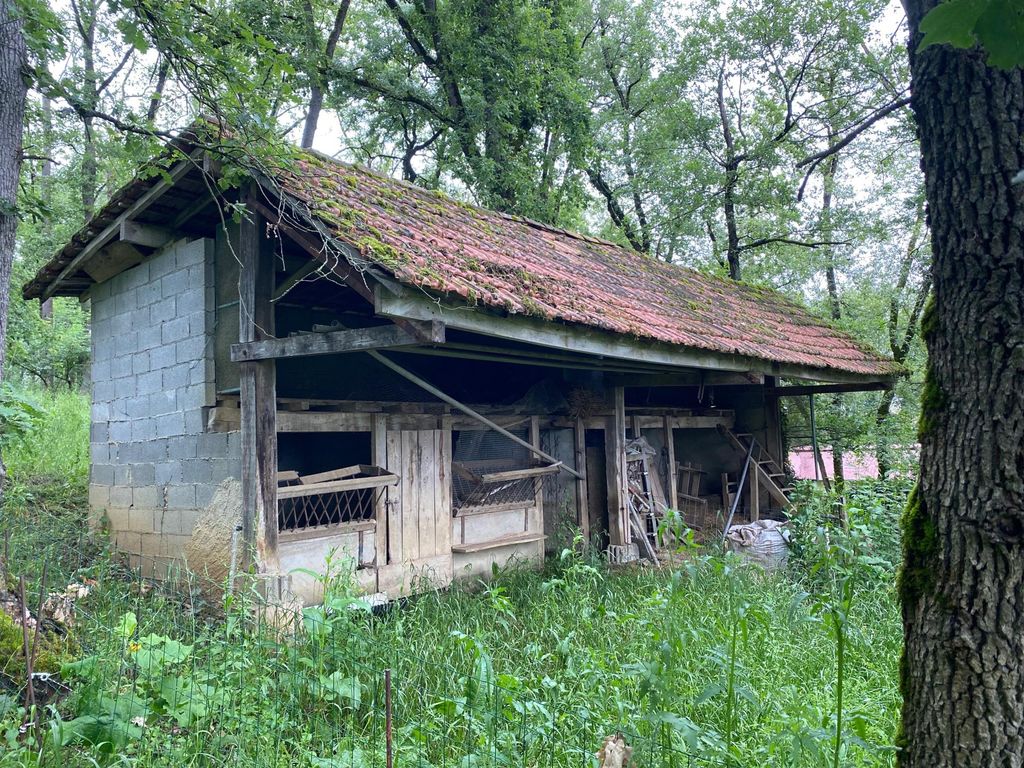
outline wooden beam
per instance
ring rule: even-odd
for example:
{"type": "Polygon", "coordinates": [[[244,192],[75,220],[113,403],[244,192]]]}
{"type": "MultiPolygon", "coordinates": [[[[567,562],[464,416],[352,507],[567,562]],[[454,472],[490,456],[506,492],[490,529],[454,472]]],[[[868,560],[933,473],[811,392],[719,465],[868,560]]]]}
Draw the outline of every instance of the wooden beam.
{"type": "MultiPolygon", "coordinates": [[[[749,473],[748,478],[750,514],[750,521],[753,522],[759,520],[760,504],[760,494],[761,474],[765,471],[758,465],[756,470],[749,473]]],[[[756,457],[751,461],[756,463],[756,457]]]]}
{"type": "MultiPolygon", "coordinates": [[[[367,354],[377,361],[428,392],[479,422],[503,435],[526,449],[536,456],[552,463],[558,463],[558,459],[546,453],[515,435],[470,407],[457,400],[378,352],[374,350],[367,350],[367,354]]],[[[561,469],[579,478],[577,471],[562,464],[561,469]]]]}
{"type": "MultiPolygon", "coordinates": [[[[393,325],[366,328],[350,329],[321,333],[308,333],[280,339],[267,339],[231,345],[231,361],[236,362],[303,357],[330,354],[337,354],[414,345],[420,343],[419,338],[393,325]]],[[[432,342],[444,343],[444,327],[432,331],[432,342]]]]}
{"type": "Polygon", "coordinates": [[[628,489],[626,483],[625,435],[626,424],[623,387],[616,387],[613,391],[613,415],[608,418],[605,431],[606,453],[606,471],[608,496],[609,538],[611,545],[625,545],[630,543],[629,526],[627,512],[628,489]]]}
{"type": "Polygon", "coordinates": [[[82,269],[97,283],[103,282],[125,270],[140,264],[145,257],[139,250],[129,243],[120,241],[114,241],[96,253],[94,257],[83,265],[82,269]]]}
{"type": "MultiPolygon", "coordinates": [[[[374,514],[376,522],[375,549],[375,566],[380,567],[387,564],[387,530],[388,522],[387,515],[388,507],[386,490],[375,495],[374,506],[374,514]]],[[[371,421],[371,461],[376,466],[387,469],[387,416],[383,413],[372,414],[371,421]]]]}
{"type": "Polygon", "coordinates": [[[156,249],[160,248],[175,239],[176,234],[173,230],[163,227],[139,222],[129,219],[121,220],[120,231],[120,240],[133,244],[156,249]]]}
{"type": "Polygon", "coordinates": [[[582,419],[577,418],[573,428],[574,438],[574,446],[575,466],[580,476],[576,478],[577,504],[577,521],[585,546],[589,546],[590,540],[590,530],[586,449],[586,429],[582,419]]]}
{"type": "Polygon", "coordinates": [[[770,361],[747,356],[717,352],[633,338],[584,326],[550,322],[539,318],[523,316],[504,316],[463,305],[447,305],[435,298],[408,290],[401,291],[399,295],[378,286],[374,294],[376,314],[387,317],[422,320],[441,320],[451,328],[558,349],[639,363],[734,372],[745,376],[749,374],[767,374],[789,378],[850,383],[878,382],[882,376],[770,361]]]}
{"type": "MultiPolygon", "coordinates": [[[[257,563],[272,565],[276,559],[278,535],[277,483],[276,363],[271,359],[240,364],[240,416],[242,460],[241,472],[242,496],[242,537],[246,550],[246,559],[257,558],[257,563]]],[[[273,285],[273,265],[271,245],[266,236],[266,222],[260,214],[250,209],[240,225],[239,326],[239,342],[244,344],[274,336],[274,307],[269,300],[273,285]]],[[[246,194],[247,203],[254,197],[251,187],[246,194]]]]}
{"type": "Polygon", "coordinates": [[[775,398],[785,397],[804,396],[815,394],[829,394],[853,392],[889,390],[895,385],[892,379],[861,383],[840,383],[809,385],[795,385],[765,388],[767,396],[775,398]]]}
{"type": "Polygon", "coordinates": [[[189,158],[182,160],[123,212],[109,225],[91,240],[61,271],[42,293],[40,299],[45,300],[55,295],[61,282],[78,272],[82,267],[83,263],[120,233],[121,222],[132,218],[173,187],[176,182],[196,167],[205,150],[196,150],[189,158]]]}
{"type": "Polygon", "coordinates": [[[678,475],[676,468],[676,462],[674,438],[674,425],[670,416],[665,416],[663,420],[664,438],[666,449],[668,466],[666,479],[668,491],[668,501],[671,509],[678,510],[678,491],[677,487],[678,475]]]}
{"type": "Polygon", "coordinates": [[[310,258],[304,265],[290,274],[276,287],[271,297],[271,302],[277,302],[291,290],[296,285],[307,277],[320,269],[323,265],[322,260],[310,258]]]}

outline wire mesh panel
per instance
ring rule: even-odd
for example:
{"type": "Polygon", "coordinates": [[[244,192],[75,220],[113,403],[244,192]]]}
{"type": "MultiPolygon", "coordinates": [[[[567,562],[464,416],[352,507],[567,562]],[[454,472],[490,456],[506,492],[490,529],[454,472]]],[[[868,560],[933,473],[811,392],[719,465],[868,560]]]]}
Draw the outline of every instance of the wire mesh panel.
{"type": "Polygon", "coordinates": [[[374,519],[376,500],[385,487],[397,484],[398,477],[377,467],[359,465],[355,467],[301,478],[299,484],[292,484],[278,488],[278,522],[280,531],[295,531],[374,519]]]}
{"type": "MultiPolygon", "coordinates": [[[[452,491],[454,509],[489,507],[528,506],[534,505],[540,480],[548,471],[548,465],[538,465],[529,451],[506,436],[491,430],[466,430],[453,432],[452,491]]],[[[525,440],[526,430],[511,433],[525,440]]]]}

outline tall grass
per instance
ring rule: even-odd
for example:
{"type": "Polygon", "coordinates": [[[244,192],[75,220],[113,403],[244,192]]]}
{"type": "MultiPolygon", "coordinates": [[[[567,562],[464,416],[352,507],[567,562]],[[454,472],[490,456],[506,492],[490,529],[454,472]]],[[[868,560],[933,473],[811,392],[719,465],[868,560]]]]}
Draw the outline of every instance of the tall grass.
{"type": "Polygon", "coordinates": [[[89,466],[89,409],[87,396],[79,392],[30,390],[16,395],[26,406],[28,413],[19,430],[2,436],[0,443],[7,472],[7,479],[0,508],[0,540],[9,539],[11,558],[9,569],[15,573],[38,573],[41,563],[46,562],[50,568],[50,585],[55,584],[69,577],[74,568],[87,561],[97,546],[88,534],[86,525],[89,466]]]}
{"type": "MultiPolygon", "coordinates": [[[[66,672],[75,691],[47,714],[47,750],[14,736],[0,766],[36,765],[42,753],[51,765],[102,765],[128,760],[138,768],[172,765],[303,766],[334,768],[381,764],[380,685],[384,668],[393,670],[398,765],[587,765],[602,737],[619,729],[733,766],[889,766],[894,761],[890,746],[898,717],[897,665],[902,631],[892,583],[898,539],[894,519],[906,489],[894,484],[853,485],[850,495],[851,534],[828,526],[832,500],[809,488],[794,525],[799,541],[789,570],[771,574],[712,553],[688,553],[674,569],[610,569],[600,559],[565,550],[538,572],[508,568],[485,582],[422,595],[374,613],[351,609],[353,596],[344,577],[329,583],[327,606],[305,610],[303,632],[290,637],[256,624],[245,596],[212,615],[199,611],[191,593],[151,588],[92,551],[84,533],[87,429],[85,402],[77,395],[52,395],[44,399],[44,416],[30,433],[7,446],[11,480],[0,526],[12,536],[12,570],[36,574],[43,559],[55,566],[54,584],[82,564],[98,583],[82,602],[74,639],[84,660],[66,672]],[[185,690],[205,704],[184,716],[154,693],[137,709],[139,690],[185,690]],[[116,715],[125,726],[117,744],[93,744],[74,729],[100,726],[116,715]],[[140,665],[138,653],[183,653],[189,654],[154,677],[140,665]],[[516,749],[529,753],[529,763],[517,762],[516,749]],[[125,631],[126,615],[138,624],[125,631]]],[[[22,717],[0,694],[0,732],[22,717]]]]}

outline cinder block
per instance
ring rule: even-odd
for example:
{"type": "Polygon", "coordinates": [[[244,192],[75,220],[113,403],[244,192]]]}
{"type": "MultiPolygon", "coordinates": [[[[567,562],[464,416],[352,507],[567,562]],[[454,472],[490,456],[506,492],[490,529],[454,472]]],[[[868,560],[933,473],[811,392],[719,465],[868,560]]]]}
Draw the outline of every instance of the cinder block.
{"type": "Polygon", "coordinates": [[[90,373],[93,384],[97,381],[105,381],[111,379],[111,362],[108,358],[107,360],[95,361],[92,364],[90,373]]]}
{"type": "Polygon", "coordinates": [[[196,458],[183,462],[183,478],[186,483],[208,484],[213,481],[211,460],[203,458],[196,458]]]}
{"type": "Polygon", "coordinates": [[[114,538],[115,546],[118,550],[136,555],[140,553],[142,549],[142,536],[140,533],[128,530],[118,530],[114,538]]]}
{"type": "Polygon", "coordinates": [[[133,508],[129,510],[128,519],[128,528],[135,532],[146,534],[154,531],[154,508],[133,508]]]}
{"type": "MultiPolygon", "coordinates": [[[[137,479],[136,484],[133,490],[133,503],[136,508],[143,508],[156,509],[162,506],[163,502],[163,489],[155,485],[142,485],[143,480],[137,479]]],[[[143,467],[148,465],[138,465],[136,466],[143,467]]]]}
{"type": "Polygon", "coordinates": [[[137,302],[139,307],[146,307],[162,298],[160,281],[149,281],[138,287],[137,302]]]}
{"type": "Polygon", "coordinates": [[[173,459],[190,459],[198,457],[196,436],[182,436],[170,438],[168,444],[168,456],[173,459]]]}
{"type": "MultiPolygon", "coordinates": [[[[176,304],[177,308],[177,312],[179,316],[189,315],[191,320],[191,315],[205,313],[206,308],[205,297],[205,292],[201,284],[192,287],[188,290],[178,295],[176,304]]],[[[200,328],[205,327],[205,318],[200,318],[199,324],[200,328]]]]}
{"type": "Polygon", "coordinates": [[[177,297],[183,294],[191,288],[195,288],[195,286],[190,286],[188,279],[188,273],[187,269],[176,269],[160,278],[159,284],[162,297],[177,297]]]}
{"type": "Polygon", "coordinates": [[[171,560],[181,556],[189,537],[164,531],[161,535],[160,555],[171,560]]]}
{"type": "Polygon", "coordinates": [[[111,294],[109,281],[97,284],[91,287],[89,293],[94,312],[98,306],[106,306],[109,304],[108,300],[111,294]]]}
{"type": "Polygon", "coordinates": [[[140,456],[136,461],[153,464],[167,460],[167,439],[158,438],[142,444],[140,456]]]}
{"type": "Polygon", "coordinates": [[[168,368],[174,365],[177,361],[176,344],[169,344],[165,345],[160,342],[160,345],[151,350],[150,355],[151,365],[153,370],[168,368]]]}
{"type": "Polygon", "coordinates": [[[121,531],[125,531],[129,530],[129,510],[119,509],[110,509],[106,511],[107,521],[111,532],[115,534],[121,531]]]}
{"type": "Polygon", "coordinates": [[[175,258],[173,248],[169,248],[162,251],[148,261],[151,282],[158,282],[160,278],[172,272],[176,269],[175,258]]]}
{"type": "Polygon", "coordinates": [[[90,425],[90,443],[106,443],[109,439],[109,427],[106,421],[93,421],[90,425]]]}
{"type": "Polygon", "coordinates": [[[146,352],[136,352],[131,357],[131,372],[136,375],[150,373],[150,353],[146,352]]]}
{"type": "Polygon", "coordinates": [[[108,444],[98,443],[90,443],[90,461],[93,463],[98,463],[110,461],[110,452],[108,444]]]}
{"type": "MultiPolygon", "coordinates": [[[[114,486],[124,486],[128,487],[132,486],[131,469],[130,471],[131,464],[126,462],[114,463],[114,486]]],[[[130,506],[132,502],[130,500],[128,504],[130,506]]]]}
{"type": "Polygon", "coordinates": [[[110,486],[105,484],[90,484],[88,494],[88,502],[90,507],[94,509],[104,509],[110,506],[110,486]]]}
{"type": "Polygon", "coordinates": [[[199,510],[173,510],[167,512],[163,519],[163,530],[167,533],[173,533],[181,535],[187,539],[191,534],[200,513],[199,510]]]}
{"type": "Polygon", "coordinates": [[[149,396],[148,408],[151,415],[156,416],[176,411],[178,410],[177,397],[177,390],[164,390],[150,395],[149,396]]]}
{"type": "Polygon", "coordinates": [[[161,332],[159,324],[151,324],[149,316],[145,321],[141,323],[137,329],[137,348],[141,350],[152,350],[161,346],[161,332]]]}
{"type": "Polygon", "coordinates": [[[155,418],[156,437],[170,437],[183,434],[185,425],[184,420],[184,415],[180,412],[161,415],[155,418]]]}
{"type": "Polygon", "coordinates": [[[136,396],[126,399],[123,405],[126,416],[130,419],[144,418],[151,415],[148,396],[136,396]]]}
{"type": "Polygon", "coordinates": [[[175,318],[177,314],[176,310],[175,297],[171,297],[163,298],[149,306],[150,324],[154,326],[158,326],[175,318]]]}
{"type": "Polygon", "coordinates": [[[118,339],[132,333],[133,329],[130,316],[126,313],[116,313],[110,320],[111,324],[109,338],[114,339],[118,339]]]}
{"type": "Polygon", "coordinates": [[[162,540],[162,535],[158,533],[151,532],[140,535],[140,547],[139,551],[143,558],[155,558],[161,555],[162,540]]]}
{"type": "Polygon", "coordinates": [[[94,378],[92,385],[92,397],[94,405],[108,403],[115,398],[115,384],[109,377],[109,365],[106,369],[108,375],[105,379],[99,380],[94,378]]]}
{"type": "Polygon", "coordinates": [[[177,363],[183,363],[190,364],[201,363],[205,357],[207,345],[207,337],[201,332],[175,344],[175,355],[177,363]]]}
{"type": "Polygon", "coordinates": [[[193,484],[184,484],[182,485],[172,485],[167,487],[167,509],[196,509],[196,486],[193,484]]]}
{"type": "Polygon", "coordinates": [[[110,494],[110,506],[120,508],[130,508],[132,505],[132,488],[129,486],[118,486],[116,485],[109,488],[110,494]]]}
{"type": "Polygon", "coordinates": [[[137,293],[137,289],[133,287],[124,289],[114,296],[114,310],[115,314],[126,313],[138,308],[137,293]]]}
{"type": "Polygon", "coordinates": [[[222,458],[211,459],[212,465],[212,476],[215,483],[219,483],[228,478],[240,478],[241,472],[241,461],[240,456],[230,456],[222,458]]]}
{"type": "Polygon", "coordinates": [[[205,255],[205,241],[201,239],[186,243],[179,242],[175,248],[176,260],[176,265],[178,269],[186,268],[192,265],[198,265],[203,263],[205,255]]]}
{"type": "Polygon", "coordinates": [[[110,441],[118,443],[127,442],[131,441],[131,422],[127,421],[113,421],[108,423],[109,435],[110,441]]]}
{"type": "Polygon", "coordinates": [[[136,288],[149,282],[150,274],[148,263],[144,262],[120,273],[119,277],[123,280],[126,288],[136,288]]]}
{"type": "Polygon", "coordinates": [[[159,463],[154,468],[158,485],[174,485],[181,482],[181,462],[176,460],[172,460],[159,463]]]}
{"type": "Polygon", "coordinates": [[[199,307],[196,311],[192,311],[186,315],[183,311],[179,311],[179,316],[186,317],[189,322],[189,336],[206,336],[207,322],[207,313],[203,307],[199,307]]]}
{"type": "MultiPolygon", "coordinates": [[[[196,507],[200,509],[204,509],[211,503],[217,487],[213,482],[201,485],[197,485],[196,490],[196,507]]],[[[218,479],[214,478],[215,482],[218,479]]]]}
{"type": "Polygon", "coordinates": [[[161,328],[161,340],[163,344],[167,344],[174,343],[189,336],[189,321],[187,317],[176,316],[171,319],[165,320],[161,328]]]}
{"type": "Polygon", "coordinates": [[[207,384],[209,384],[208,378],[210,374],[207,366],[204,361],[198,361],[189,367],[189,380],[188,382],[190,386],[204,386],[204,391],[207,384]]]}
{"type": "MultiPolygon", "coordinates": [[[[127,399],[139,393],[138,386],[138,379],[133,376],[126,377],[114,380],[114,401],[127,399]]],[[[144,374],[144,376],[148,376],[152,374],[144,374]]]]}
{"type": "MultiPolygon", "coordinates": [[[[148,462],[142,462],[131,465],[131,475],[133,479],[133,483],[138,487],[143,486],[151,486],[155,485],[155,464],[148,462]]],[[[136,504],[140,503],[136,498],[136,504]]]]}
{"type": "Polygon", "coordinates": [[[163,388],[161,371],[153,371],[138,376],[136,380],[136,393],[140,395],[147,395],[162,391],[163,388]]]}
{"type": "Polygon", "coordinates": [[[93,357],[94,361],[109,360],[113,353],[113,339],[109,333],[103,337],[95,339],[93,343],[93,357]]]}
{"type": "Polygon", "coordinates": [[[164,390],[171,390],[184,387],[188,384],[188,368],[184,365],[177,364],[172,367],[162,369],[160,372],[162,376],[162,386],[164,390]]]}
{"type": "Polygon", "coordinates": [[[184,412],[185,420],[185,433],[189,435],[198,435],[202,433],[204,429],[205,420],[203,411],[199,408],[195,408],[184,412]]]}
{"type": "Polygon", "coordinates": [[[131,421],[131,439],[135,442],[143,442],[157,438],[157,419],[140,417],[131,421]]]}
{"type": "Polygon", "coordinates": [[[136,334],[136,342],[133,348],[137,350],[141,348],[137,340],[137,335],[140,328],[148,327],[150,318],[150,311],[149,306],[143,306],[129,313],[131,325],[136,334]]]}
{"type": "Polygon", "coordinates": [[[212,432],[199,434],[197,440],[197,449],[198,457],[207,459],[222,458],[226,456],[228,447],[227,433],[212,432]]]}
{"type": "Polygon", "coordinates": [[[132,356],[123,354],[114,357],[110,360],[111,378],[118,379],[132,375],[132,356]]]}
{"type": "Polygon", "coordinates": [[[108,487],[113,485],[114,477],[114,467],[109,464],[92,463],[91,467],[90,478],[92,484],[108,487]]]}

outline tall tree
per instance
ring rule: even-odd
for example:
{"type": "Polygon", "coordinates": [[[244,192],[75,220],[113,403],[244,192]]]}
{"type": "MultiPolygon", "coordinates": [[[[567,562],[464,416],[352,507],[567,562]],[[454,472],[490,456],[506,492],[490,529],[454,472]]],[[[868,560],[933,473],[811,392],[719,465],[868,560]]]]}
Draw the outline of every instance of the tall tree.
{"type": "MultiPolygon", "coordinates": [[[[28,67],[27,48],[20,12],[12,0],[0,0],[0,383],[3,379],[11,278],[16,242],[18,215],[17,197],[22,156],[22,142],[27,90],[26,76],[28,67]]],[[[6,471],[0,455],[0,500],[2,500],[3,487],[6,471]]]]}
{"type": "MultiPolygon", "coordinates": [[[[951,21],[971,17],[956,42],[970,47],[931,46],[920,50],[922,22],[938,0],[905,0],[910,32],[913,109],[919,132],[932,244],[934,296],[921,323],[929,355],[920,427],[921,465],[919,483],[905,514],[905,560],[900,580],[905,636],[901,686],[904,698],[900,763],[907,768],[1024,765],[1024,397],[1024,185],[1012,182],[1024,166],[1024,73],[1020,37],[1024,21],[1019,4],[1004,2],[947,3],[937,11],[947,30],[951,21]],[[991,67],[985,52],[974,46],[976,36],[992,42],[992,58],[1007,69],[991,67]]],[[[932,31],[937,17],[929,15],[932,31]]]]}
{"type": "Polygon", "coordinates": [[[445,135],[430,142],[436,150],[449,152],[440,158],[450,175],[461,182],[483,205],[552,222],[560,218],[558,186],[566,177],[555,170],[576,170],[571,158],[579,153],[586,136],[585,95],[578,79],[579,45],[573,0],[533,0],[526,2],[479,0],[418,0],[412,3],[384,0],[382,4],[360,15],[360,40],[353,44],[339,72],[338,86],[347,86],[338,98],[358,99],[373,113],[392,113],[391,124],[403,129],[401,116],[414,118],[419,139],[409,144],[402,135],[389,138],[394,145],[416,146],[440,131],[445,135]]]}

